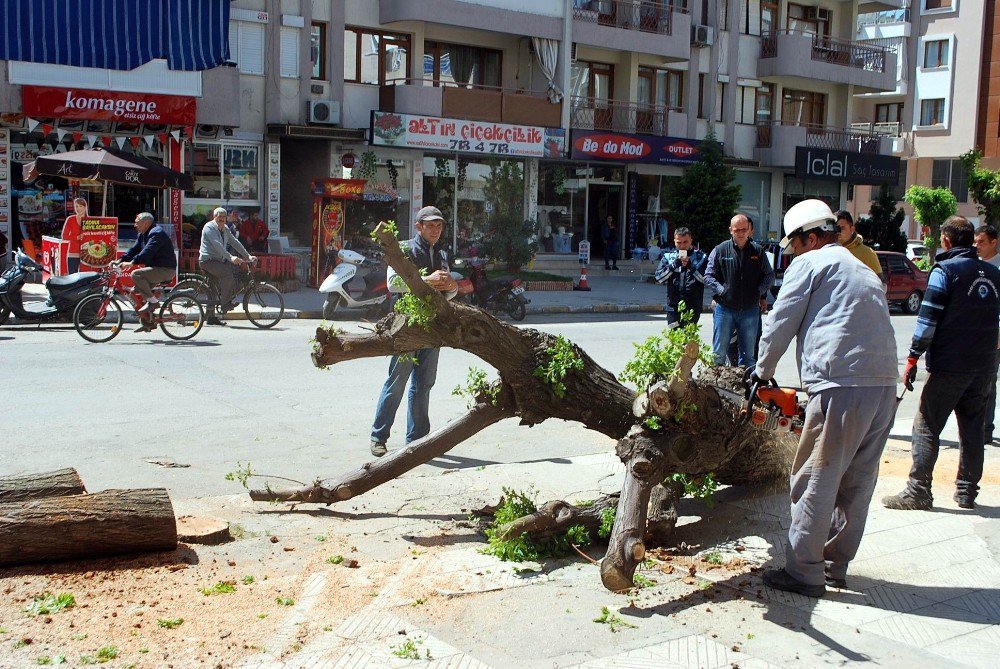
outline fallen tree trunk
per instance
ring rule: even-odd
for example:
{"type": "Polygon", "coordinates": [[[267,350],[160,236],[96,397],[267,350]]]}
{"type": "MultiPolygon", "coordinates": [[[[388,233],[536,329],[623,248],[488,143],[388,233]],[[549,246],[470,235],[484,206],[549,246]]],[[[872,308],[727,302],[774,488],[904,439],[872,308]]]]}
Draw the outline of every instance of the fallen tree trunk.
{"type": "Polygon", "coordinates": [[[177,545],[177,529],[172,504],[165,489],[134,489],[130,490],[106,490],[95,494],[48,498],[0,504],[0,567],[64,560],[174,550],[177,545]]]}
{"type": "MultiPolygon", "coordinates": [[[[312,355],[315,366],[324,367],[346,360],[409,353],[428,347],[452,347],[473,353],[497,369],[500,379],[490,388],[479,390],[474,407],[466,415],[388,457],[340,477],[328,479],[291,491],[251,490],[253,500],[330,503],[350,499],[444,453],[487,426],[507,416],[518,416],[522,425],[531,426],[552,417],[575,422],[617,441],[616,451],[627,469],[607,553],[601,567],[602,582],[611,590],[631,589],[635,568],[645,553],[647,540],[669,537],[676,522],[676,504],[682,490],[665,482],[673,472],[697,476],[715,472],[721,483],[750,483],[786,474],[789,450],[785,436],[752,429],[739,419],[739,407],[721,400],[711,383],[742,390],[742,376],[720,371],[708,384],[692,378],[700,347],[689,341],[671,371],[658,367],[659,382],[636,394],[574,344],[549,334],[505,324],[480,309],[448,301],[425,283],[412,263],[401,253],[397,239],[380,224],[375,233],[389,263],[421,304],[409,299],[411,314],[394,313],[377,323],[374,332],[356,335],[319,327],[312,355]]],[[[510,532],[553,532],[577,519],[595,523],[586,513],[557,501],[508,528],[510,532]]]]}
{"type": "Polygon", "coordinates": [[[10,502],[47,497],[78,495],[86,493],[84,485],[77,471],[71,467],[38,474],[19,475],[0,477],[0,503],[10,502]]]}

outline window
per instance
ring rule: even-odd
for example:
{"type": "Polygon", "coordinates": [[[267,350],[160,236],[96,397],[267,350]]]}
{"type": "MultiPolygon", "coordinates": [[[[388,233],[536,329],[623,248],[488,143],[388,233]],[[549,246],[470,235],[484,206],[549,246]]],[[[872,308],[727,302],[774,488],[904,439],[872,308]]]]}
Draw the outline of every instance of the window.
{"type": "Polygon", "coordinates": [[[645,67],[639,67],[638,74],[637,102],[652,105],[663,106],[678,109],[682,108],[683,94],[683,72],[645,67]]]}
{"type": "Polygon", "coordinates": [[[757,92],[755,87],[743,86],[737,86],[736,111],[736,123],[743,124],[756,124],[756,112],[757,92]]]}
{"type": "Polygon", "coordinates": [[[280,32],[280,76],[288,78],[299,78],[299,29],[290,27],[281,27],[280,32]]]}
{"type": "Polygon", "coordinates": [[[582,96],[603,100],[613,100],[613,93],[614,65],[587,61],[578,61],[577,65],[586,71],[585,80],[580,87],[582,96]]]}
{"type": "Polygon", "coordinates": [[[255,201],[259,199],[259,147],[254,145],[225,144],[217,143],[195,143],[190,153],[190,163],[186,170],[193,178],[194,189],[185,193],[185,197],[229,200],[250,200],[255,201]]]}
{"type": "Polygon", "coordinates": [[[824,36],[830,36],[831,10],[826,8],[788,3],[787,9],[786,26],[789,30],[804,32],[824,36]]]}
{"type": "Polygon", "coordinates": [[[241,21],[231,21],[229,34],[230,48],[230,57],[236,60],[239,71],[245,74],[264,75],[264,45],[265,25],[241,21]]]}
{"type": "Polygon", "coordinates": [[[904,106],[902,102],[897,103],[877,104],[875,107],[875,123],[897,123],[902,121],[902,115],[904,106]]]}
{"type": "Polygon", "coordinates": [[[502,53],[497,50],[469,46],[427,41],[425,45],[423,68],[423,75],[434,80],[436,86],[439,82],[447,84],[474,85],[500,87],[502,83],[502,53]]]}
{"type": "Polygon", "coordinates": [[[943,39],[924,42],[924,47],[923,68],[947,67],[949,63],[949,40],[943,39]]]}
{"type": "MultiPolygon", "coordinates": [[[[897,183],[893,184],[889,184],[890,188],[890,194],[897,202],[902,200],[906,189],[907,167],[907,160],[901,160],[900,163],[899,177],[897,183]]],[[[877,200],[880,190],[880,186],[874,184],[870,189],[870,195],[873,202],[877,200]]]]}
{"type": "Polygon", "coordinates": [[[825,122],[825,107],[826,95],[821,93],[790,89],[783,89],[782,124],[787,125],[814,126],[823,126],[825,122]]]}
{"type": "MultiPolygon", "coordinates": [[[[698,118],[706,119],[709,102],[709,92],[710,80],[703,74],[699,74],[698,118]]],[[[716,83],[715,104],[715,122],[721,122],[722,118],[723,83],[716,83]]]]}
{"type": "Polygon", "coordinates": [[[327,24],[314,21],[311,25],[310,42],[310,60],[312,64],[312,70],[311,77],[315,80],[327,80],[327,24]]]}
{"type": "Polygon", "coordinates": [[[360,28],[346,28],[344,38],[344,82],[382,85],[388,81],[408,79],[409,75],[410,38],[406,35],[372,31],[360,28]]]}
{"type": "Polygon", "coordinates": [[[769,124],[773,118],[774,106],[774,84],[766,83],[756,89],[756,114],[755,123],[760,124],[769,124]]]}
{"type": "Polygon", "coordinates": [[[959,203],[966,203],[968,199],[968,189],[966,173],[960,161],[956,159],[952,160],[933,160],[931,186],[935,188],[939,187],[948,188],[952,191],[959,203]]]}
{"type": "Polygon", "coordinates": [[[920,116],[920,126],[926,126],[944,124],[944,117],[945,99],[929,99],[921,101],[920,116]]]}
{"type": "Polygon", "coordinates": [[[779,9],[777,0],[760,0],[760,35],[771,33],[778,29],[779,25],[778,21],[779,9]]]}
{"type": "Polygon", "coordinates": [[[924,10],[948,10],[952,8],[952,0],[924,0],[924,10]]]}

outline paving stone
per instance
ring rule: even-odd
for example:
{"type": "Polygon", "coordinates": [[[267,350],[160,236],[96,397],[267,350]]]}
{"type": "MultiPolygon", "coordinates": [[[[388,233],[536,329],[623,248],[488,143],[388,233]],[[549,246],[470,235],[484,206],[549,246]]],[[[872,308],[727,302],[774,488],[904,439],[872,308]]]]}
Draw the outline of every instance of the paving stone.
{"type": "Polygon", "coordinates": [[[650,652],[658,655],[662,655],[667,659],[681,666],[691,669],[711,669],[730,666],[736,655],[724,646],[710,639],[700,635],[691,635],[645,648],[650,652]]]}
{"type": "Polygon", "coordinates": [[[859,626],[859,628],[905,644],[922,648],[956,637],[978,631],[987,627],[987,623],[982,618],[969,620],[974,614],[936,604],[910,613],[902,613],[859,626]]]}
{"type": "Polygon", "coordinates": [[[995,589],[981,590],[966,594],[946,601],[947,605],[973,612],[983,617],[993,624],[1000,624],[1000,593],[995,589]]]}
{"type": "Polygon", "coordinates": [[[945,641],[928,646],[927,650],[955,662],[961,662],[970,666],[985,669],[996,669],[1000,655],[1000,646],[980,638],[976,638],[980,633],[973,633],[952,638],[945,641]]]}

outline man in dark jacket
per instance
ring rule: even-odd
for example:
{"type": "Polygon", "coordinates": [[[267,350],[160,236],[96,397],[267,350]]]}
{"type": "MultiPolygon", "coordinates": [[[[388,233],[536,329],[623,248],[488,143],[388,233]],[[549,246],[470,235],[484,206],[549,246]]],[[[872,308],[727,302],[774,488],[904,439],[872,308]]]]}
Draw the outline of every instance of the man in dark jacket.
{"type": "Polygon", "coordinates": [[[137,264],[144,266],[131,272],[136,291],[146,301],[138,310],[141,316],[150,313],[159,300],[152,292],[152,287],[156,284],[172,280],[175,274],[177,261],[172,240],[162,227],[154,224],[154,218],[151,213],[144,212],[137,215],[134,224],[138,232],[138,237],[135,243],[121,258],[121,268],[127,269],[137,264]]]}
{"type": "Polygon", "coordinates": [[[604,244],[604,261],[606,270],[618,270],[617,263],[619,252],[619,230],[613,216],[609,214],[606,219],[606,222],[601,225],[601,237],[604,244]]]}
{"type": "Polygon", "coordinates": [[[731,219],[730,228],[732,239],[721,243],[713,249],[709,257],[705,279],[706,286],[712,291],[716,305],[714,310],[713,349],[716,365],[724,365],[732,333],[736,331],[740,367],[753,367],[756,363],[755,348],[758,334],[761,313],[767,309],[766,295],[774,280],[774,272],[761,246],[751,238],[753,228],[746,215],[738,214],[731,219]]]}
{"type": "MultiPolygon", "coordinates": [[[[386,445],[408,378],[410,383],[406,443],[422,438],[430,432],[429,411],[430,392],[435,382],[440,348],[419,349],[411,355],[394,355],[390,360],[388,375],[380,394],[372,427],[370,449],[373,456],[380,457],[387,453],[386,445]]],[[[417,212],[415,224],[418,234],[406,244],[406,254],[419,270],[425,270],[424,281],[433,288],[443,293],[450,299],[457,293],[457,282],[450,274],[446,253],[438,248],[445,221],[439,209],[428,205],[417,212]]],[[[388,290],[394,293],[404,293],[409,290],[391,267],[387,271],[388,290]]]]}
{"type": "Polygon", "coordinates": [[[993,359],[997,346],[1000,311],[1000,270],[977,257],[973,227],[964,217],[952,216],[942,225],[940,240],[943,249],[928,279],[927,291],[920,308],[902,381],[911,389],[916,376],[919,357],[926,352],[926,367],[929,373],[920,398],[918,413],[914,420],[912,435],[912,465],[906,489],[881,501],[886,508],[904,510],[930,510],[933,502],[931,490],[933,470],[939,453],[940,435],[950,414],[955,412],[959,434],[959,464],[954,499],[960,508],[973,509],[983,471],[985,409],[990,387],[996,380],[993,359]]]}
{"type": "Polygon", "coordinates": [[[702,311],[705,281],[704,275],[707,265],[707,257],[704,252],[693,248],[693,238],[689,229],[681,226],[674,233],[674,241],[675,249],[664,254],[656,271],[655,276],[657,282],[666,285],[667,293],[666,312],[668,327],[676,327],[681,324],[679,308],[680,302],[684,302],[686,309],[692,312],[692,322],[697,322],[702,311]]]}

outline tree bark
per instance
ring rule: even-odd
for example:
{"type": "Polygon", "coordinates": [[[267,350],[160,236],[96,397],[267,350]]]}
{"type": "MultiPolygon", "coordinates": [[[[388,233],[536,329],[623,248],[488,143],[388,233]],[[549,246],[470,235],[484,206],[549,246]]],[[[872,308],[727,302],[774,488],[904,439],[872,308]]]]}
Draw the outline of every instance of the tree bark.
{"type": "Polygon", "coordinates": [[[165,489],[135,489],[131,490],[106,490],[95,494],[48,498],[0,504],[0,567],[52,561],[174,550],[177,545],[177,529],[172,505],[165,489]]]}
{"type": "Polygon", "coordinates": [[[542,505],[533,513],[522,517],[499,528],[499,534],[506,539],[514,539],[525,534],[534,540],[543,540],[563,534],[572,526],[581,525],[586,528],[592,539],[596,540],[605,512],[617,508],[619,494],[603,495],[586,506],[579,506],[560,500],[552,501],[542,505]]]}
{"type": "Polygon", "coordinates": [[[67,468],[38,474],[20,475],[0,477],[0,503],[10,502],[47,497],[78,495],[86,493],[84,485],[77,471],[72,468],[67,468]]]}

